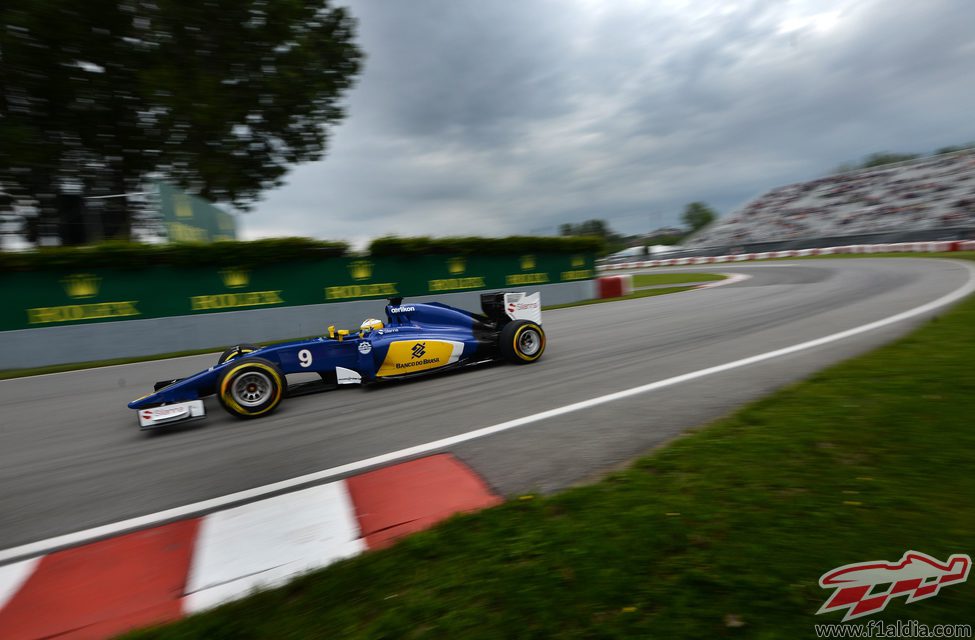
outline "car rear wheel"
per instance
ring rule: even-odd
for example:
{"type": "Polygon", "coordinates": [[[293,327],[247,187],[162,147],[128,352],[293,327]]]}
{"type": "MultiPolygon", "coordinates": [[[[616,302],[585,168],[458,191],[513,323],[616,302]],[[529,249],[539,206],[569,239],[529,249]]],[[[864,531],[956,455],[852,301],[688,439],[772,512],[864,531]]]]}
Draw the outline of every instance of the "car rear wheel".
{"type": "Polygon", "coordinates": [[[219,356],[217,364],[219,365],[234,359],[242,355],[256,351],[261,348],[259,346],[245,343],[245,344],[236,345],[227,349],[219,356]]]}
{"type": "Polygon", "coordinates": [[[543,354],[546,344],[545,334],[541,326],[533,322],[525,320],[516,320],[505,325],[500,334],[499,343],[500,352],[506,361],[519,364],[527,364],[538,360],[543,354]]]}
{"type": "Polygon", "coordinates": [[[230,414],[240,418],[253,418],[269,414],[279,405],[286,387],[284,377],[273,363],[259,358],[250,358],[234,366],[230,366],[221,376],[218,386],[217,394],[221,404],[230,414]]]}

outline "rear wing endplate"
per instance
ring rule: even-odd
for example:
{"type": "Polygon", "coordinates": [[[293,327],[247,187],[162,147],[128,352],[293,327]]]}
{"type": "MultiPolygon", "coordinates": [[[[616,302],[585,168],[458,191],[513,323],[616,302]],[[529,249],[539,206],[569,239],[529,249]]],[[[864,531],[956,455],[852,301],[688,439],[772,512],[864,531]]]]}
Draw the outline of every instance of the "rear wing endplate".
{"type": "Polygon", "coordinates": [[[533,293],[535,294],[515,293],[504,293],[504,304],[503,308],[506,315],[512,320],[528,320],[537,324],[541,324],[541,309],[540,292],[533,293]]]}

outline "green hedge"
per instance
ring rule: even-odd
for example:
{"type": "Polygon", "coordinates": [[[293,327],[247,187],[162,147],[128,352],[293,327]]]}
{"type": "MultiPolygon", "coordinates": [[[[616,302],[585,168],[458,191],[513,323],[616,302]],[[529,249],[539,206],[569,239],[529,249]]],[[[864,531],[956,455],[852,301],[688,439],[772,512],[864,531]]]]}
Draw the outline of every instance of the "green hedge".
{"type": "Polygon", "coordinates": [[[312,260],[344,256],[349,246],[341,242],[326,242],[303,238],[273,238],[253,241],[224,241],[207,244],[182,243],[172,244],[106,243],[88,247],[63,247],[45,248],[24,252],[0,252],[0,272],[64,269],[83,269],[101,267],[128,268],[142,268],[154,266],[179,266],[184,267],[238,264],[242,266],[257,266],[297,260],[312,260]]]}
{"type": "Polygon", "coordinates": [[[578,253],[599,252],[605,244],[601,238],[588,236],[550,237],[526,236],[511,236],[502,238],[464,237],[442,238],[418,237],[405,238],[395,237],[383,237],[372,241],[369,248],[370,254],[374,256],[402,256],[444,254],[462,255],[481,254],[496,255],[526,253],[578,253]]]}
{"type": "MultiPolygon", "coordinates": [[[[0,252],[0,272],[51,270],[69,270],[95,268],[143,268],[155,266],[173,266],[184,267],[237,265],[258,266],[298,260],[317,260],[347,255],[348,245],[342,242],[329,242],[303,238],[274,238],[252,241],[225,241],[208,244],[183,243],[167,244],[148,244],[111,242],[85,247],[52,247],[23,252],[0,252]]],[[[602,239],[594,237],[553,237],[513,236],[504,238],[463,237],[451,238],[415,237],[411,238],[385,237],[374,240],[369,247],[371,255],[378,257],[432,255],[497,255],[529,253],[597,253],[604,247],[602,239]]]]}

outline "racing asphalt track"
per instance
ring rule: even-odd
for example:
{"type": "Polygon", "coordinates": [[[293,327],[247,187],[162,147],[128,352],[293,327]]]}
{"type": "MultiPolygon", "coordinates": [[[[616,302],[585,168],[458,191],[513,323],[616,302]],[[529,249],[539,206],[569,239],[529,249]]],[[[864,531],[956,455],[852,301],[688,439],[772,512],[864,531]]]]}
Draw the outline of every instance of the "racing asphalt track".
{"type": "MultiPolygon", "coordinates": [[[[264,420],[236,421],[209,398],[207,420],[155,435],[141,433],[127,402],[150,390],[155,380],[179,377],[211,365],[215,356],[200,356],[0,381],[0,550],[303,475],[796,344],[873,322],[928,303],[966,284],[971,269],[955,261],[912,259],[846,259],[709,265],[665,270],[750,274],[750,280],[713,289],[545,312],[544,321],[549,342],[544,360],[529,366],[498,365],[372,389],[351,388],[285,400],[277,412],[264,420]]],[[[594,478],[686,430],[823,367],[900,336],[939,310],[836,342],[467,441],[449,448],[504,495],[554,490],[594,478]]]]}

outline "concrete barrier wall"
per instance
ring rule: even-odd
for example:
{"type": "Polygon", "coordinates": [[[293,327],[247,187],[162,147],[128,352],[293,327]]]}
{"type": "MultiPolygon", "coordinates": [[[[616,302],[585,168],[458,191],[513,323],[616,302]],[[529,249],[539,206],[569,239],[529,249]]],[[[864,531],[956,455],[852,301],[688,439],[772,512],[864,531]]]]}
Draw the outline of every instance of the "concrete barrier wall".
{"type": "MultiPolygon", "coordinates": [[[[339,328],[357,328],[366,317],[384,318],[385,299],[367,300],[258,309],[101,323],[68,325],[0,332],[0,369],[12,369],[119,358],[146,356],[172,352],[212,348],[217,349],[243,342],[261,342],[324,334],[330,323],[339,328]]],[[[515,291],[541,291],[543,305],[563,304],[594,298],[594,280],[515,287],[497,290],[515,291]]],[[[417,301],[437,301],[474,311],[480,311],[480,290],[455,293],[417,296],[406,299],[417,301]]]]}

